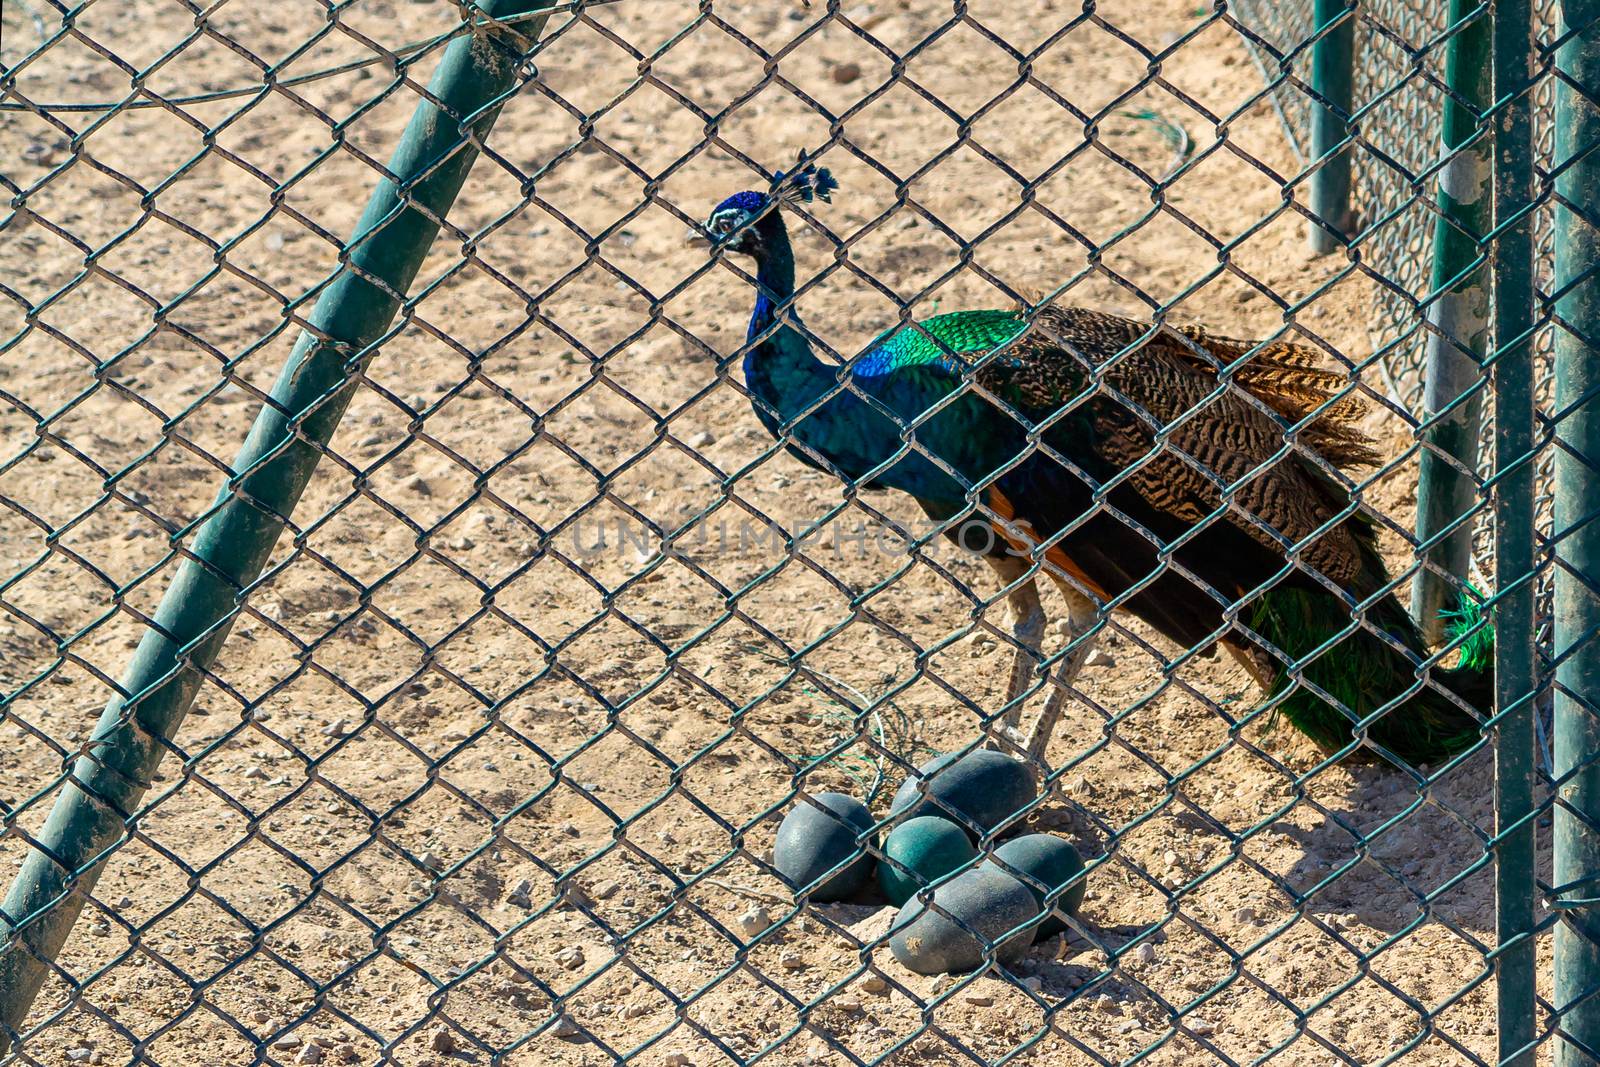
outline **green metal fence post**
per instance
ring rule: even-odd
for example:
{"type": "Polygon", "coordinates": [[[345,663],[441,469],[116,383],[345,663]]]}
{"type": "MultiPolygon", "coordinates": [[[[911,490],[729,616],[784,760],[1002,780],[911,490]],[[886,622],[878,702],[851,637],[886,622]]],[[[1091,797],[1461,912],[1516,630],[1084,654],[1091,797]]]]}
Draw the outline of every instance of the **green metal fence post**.
{"type": "Polygon", "coordinates": [[[1495,387],[1496,451],[1495,502],[1497,588],[1493,614],[1496,631],[1495,807],[1496,948],[1498,1063],[1533,1067],[1536,1029],[1535,880],[1535,701],[1537,682],[1534,637],[1534,482],[1536,471],[1534,439],[1534,379],[1531,338],[1534,316],[1532,81],[1532,9],[1530,0],[1498,0],[1493,12],[1493,106],[1488,120],[1494,127],[1494,235],[1491,247],[1494,295],[1491,361],[1495,387]]]}
{"type": "MultiPolygon", "coordinates": [[[[109,855],[125,838],[125,829],[230,629],[243,590],[258,577],[351,397],[351,361],[386,332],[420,266],[478,154],[459,121],[469,116],[475,137],[487,135],[524,62],[524,43],[538,36],[548,13],[508,26],[484,25],[448,45],[428,89],[437,102],[420,102],[388,167],[395,180],[380,180],[347,248],[346,266],[319,298],[309,321],[327,340],[303,333],[232,467],[234,473],[168,590],[122,679],[123,694],[109,702],[0,911],[0,1054],[10,1045],[109,855]]],[[[491,19],[507,19],[552,6],[550,0],[480,0],[479,9],[491,19]]]]}
{"type": "Polygon", "coordinates": [[[1482,246],[1491,222],[1489,131],[1482,129],[1482,117],[1492,101],[1492,24],[1475,0],[1450,0],[1450,25],[1456,30],[1447,43],[1446,79],[1454,94],[1446,102],[1442,143],[1451,157],[1440,171],[1430,290],[1436,296],[1427,313],[1431,326],[1426,352],[1423,441],[1418,482],[1416,532],[1427,561],[1413,579],[1411,610],[1429,644],[1442,643],[1444,628],[1441,612],[1455,606],[1456,584],[1469,578],[1472,532],[1469,516],[1478,502],[1478,487],[1472,473],[1476,469],[1482,400],[1482,362],[1487,338],[1489,293],[1482,246]]]}
{"type": "Polygon", "coordinates": [[[1311,106],[1310,162],[1317,167],[1310,177],[1310,209],[1314,218],[1309,227],[1309,241],[1314,251],[1326,255],[1342,245],[1351,228],[1351,200],[1352,152],[1342,147],[1349,134],[1349,119],[1353,109],[1354,85],[1355,14],[1350,0],[1314,0],[1314,28],[1323,34],[1313,44],[1311,85],[1316,97],[1311,106]]]}
{"type": "Polygon", "coordinates": [[[1572,36],[1558,49],[1553,170],[1557,173],[1555,206],[1556,390],[1555,511],[1556,543],[1554,649],[1558,664],[1553,745],[1556,803],[1553,835],[1555,880],[1560,921],[1554,939],[1554,1005],[1560,1014],[1554,1058],[1557,1065],[1593,1064],[1600,1056],[1600,861],[1600,591],[1600,368],[1600,239],[1595,220],[1600,217],[1600,115],[1594,102],[1600,95],[1600,0],[1563,0],[1558,31],[1572,36]]]}

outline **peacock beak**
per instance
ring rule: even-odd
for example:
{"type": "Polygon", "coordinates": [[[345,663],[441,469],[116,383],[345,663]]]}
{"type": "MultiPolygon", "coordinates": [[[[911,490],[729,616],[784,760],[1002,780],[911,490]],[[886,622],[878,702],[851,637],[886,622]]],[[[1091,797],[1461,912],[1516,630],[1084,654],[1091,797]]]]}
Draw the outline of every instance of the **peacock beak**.
{"type": "Polygon", "coordinates": [[[685,243],[692,246],[703,246],[708,247],[713,243],[710,237],[698,227],[691,227],[685,231],[684,238],[685,243]]]}

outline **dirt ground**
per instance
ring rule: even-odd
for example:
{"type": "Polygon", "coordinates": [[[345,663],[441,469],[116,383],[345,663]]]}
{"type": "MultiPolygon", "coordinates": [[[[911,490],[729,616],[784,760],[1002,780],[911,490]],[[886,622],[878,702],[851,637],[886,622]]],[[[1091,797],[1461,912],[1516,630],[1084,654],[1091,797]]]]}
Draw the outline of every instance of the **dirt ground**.
{"type": "MultiPolygon", "coordinates": [[[[1284,330],[1286,307],[1318,291],[1288,329],[1343,356],[1377,397],[1383,382],[1368,360],[1369,284],[1344,256],[1313,258],[1282,185],[1298,171],[1237,31],[1193,0],[965,4],[965,20],[934,0],[822,3],[628,0],[567,28],[537,59],[541,81],[511,101],[417,283],[408,322],[384,345],[170,757],[131,842],[115,853],[60,962],[82,991],[47,985],[14,1062],[197,1065],[308,1062],[546,1065],[816,1064],[1109,1063],[1170,1037],[1148,1063],[1471,1063],[1494,1056],[1489,761],[1484,755],[1428,788],[1373,764],[1321,768],[1312,744],[1259,721],[1230,734],[1255,691],[1229,662],[1189,659],[1128,620],[1083,675],[1048,756],[1063,771],[1032,824],[1070,838],[1095,862],[1079,931],[1035,949],[1017,976],[933,981],[907,973],[880,943],[890,911],[842,904],[795,912],[764,863],[795,788],[864,791],[877,766],[879,814],[908,764],[972,741],[999,705],[1009,657],[987,568],[944,551],[935,567],[878,546],[921,512],[898,496],[845,505],[834,482],[775,450],[742,396],[737,361],[752,290],[681,237],[720,198],[821,145],[842,189],[797,235],[805,322],[836,354],[852,357],[902,313],[1011,305],[1018,291],[1064,288],[1063,300],[1145,317],[1157,306],[1230,335],[1284,330]],[[740,531],[764,517],[815,533],[799,556],[740,531]],[[697,531],[663,559],[654,534],[698,517],[697,531]],[[851,692],[893,700],[859,721],[837,699],[851,692]],[[781,925],[754,940],[739,919],[759,906],[781,925]],[[1156,196],[1151,185],[1187,157],[1188,169],[1156,196]]],[[[9,878],[50,807],[63,763],[83,740],[176,564],[172,541],[207,505],[294,339],[297,302],[330,273],[375,178],[417,100],[381,65],[249,99],[92,115],[3,113],[0,156],[28,211],[0,225],[0,505],[0,688],[15,695],[0,717],[0,870],[9,878]]],[[[86,7],[76,27],[128,67],[69,37],[18,74],[18,93],[41,103],[120,99],[135,69],[164,97],[261,83],[251,52],[290,77],[398,47],[454,25],[449,3],[356,0],[329,33],[323,6],[225,4],[197,16],[160,0],[86,7]]],[[[1413,468],[1401,461],[1362,491],[1393,523],[1384,544],[1403,562],[1413,468]]],[[[5,5],[4,60],[14,64],[52,24],[44,4],[5,5]]],[[[1406,454],[1406,424],[1380,409],[1370,427],[1392,456],[1406,454]]]]}

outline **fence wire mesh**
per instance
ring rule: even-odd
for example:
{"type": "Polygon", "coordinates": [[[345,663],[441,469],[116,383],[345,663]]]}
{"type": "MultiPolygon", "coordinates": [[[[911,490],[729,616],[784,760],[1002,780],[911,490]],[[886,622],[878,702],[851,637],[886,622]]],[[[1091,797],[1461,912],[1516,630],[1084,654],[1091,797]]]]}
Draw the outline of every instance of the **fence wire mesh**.
{"type": "MultiPolygon", "coordinates": [[[[342,351],[350,402],[320,446],[299,409],[280,412],[320,463],[259,576],[238,585],[230,637],[120,830],[66,890],[86,903],[2,1063],[698,1064],[1496,1062],[1492,797],[1487,746],[1398,766],[1338,758],[1290,727],[1293,694],[1334,685],[1326,668],[1352,637],[1395,643],[1385,604],[1415,569],[1416,419],[1405,357],[1421,334],[1440,25],[1365,7],[1363,156],[1400,160],[1357,206],[1399,212],[1364,259],[1305,251],[1296,90],[1311,16],[1290,4],[1274,14],[1288,36],[1264,32],[1253,5],[656,2],[558,4],[541,31],[446,4],[6,4],[0,49],[0,858],[8,872],[48,835],[76,762],[102,758],[90,731],[223,490],[246,473],[229,465],[302,332],[338,342],[311,307],[350,272],[362,209],[448,45],[459,38],[525,55],[492,135],[450,135],[483,154],[377,340],[342,351]],[[748,260],[684,244],[738,190],[765,192],[798,152],[838,178],[832,200],[790,213],[803,335],[826,364],[862,368],[885,332],[942,312],[1035,306],[1039,296],[1210,336],[1128,335],[1087,360],[1088,387],[1057,427],[1127,390],[1152,343],[1210,378],[1198,394],[1118,402],[1157,444],[1095,476],[1090,519],[1112,562],[1154,537],[1124,504],[1200,476],[1191,534],[1161,545],[1083,627],[1079,519],[1055,531],[1018,529],[1008,494],[1036,449],[1067,449],[1046,429],[1028,451],[969,485],[966,510],[933,517],[817,468],[815,441],[770,425],[829,413],[821,393],[775,420],[742,370],[756,295],[748,260]],[[1017,957],[983,933],[985,964],[971,974],[922,975],[890,949],[894,912],[870,885],[852,903],[799,897],[773,865],[780,819],[825,791],[865,801],[887,831],[891,793],[934,753],[1000,748],[1027,755],[1006,727],[1015,654],[1027,700],[1069,691],[1016,825],[980,836],[985,851],[1022,830],[1073,842],[1090,872],[1068,927],[1017,957]],[[1214,647],[1262,626],[1255,583],[1221,589],[1210,639],[1185,646],[1148,620],[1193,563],[1181,549],[1228,523],[1275,545],[1281,570],[1258,577],[1267,591],[1328,589],[1326,629],[1265,667],[1214,647]],[[1338,385],[1228,408],[1277,341],[1302,346],[1338,385]],[[1300,470],[1338,503],[1328,519],[1286,534],[1258,515],[1254,485],[1300,470]],[[1369,518],[1387,571],[1353,592],[1323,574],[1319,548],[1369,518]],[[1260,466],[1199,454],[1184,427],[1269,418],[1277,439],[1260,466]],[[1377,462],[1358,471],[1317,455],[1315,429],[1359,401],[1377,462]],[[1022,541],[1025,566],[998,569],[940,535],[974,518],[1022,541]],[[1039,568],[1054,623],[1011,610],[1039,568]],[[1376,302],[1392,308],[1387,341],[1368,338],[1376,302]]],[[[921,442],[937,415],[898,428],[877,454],[945,462],[921,442]]],[[[1360,707],[1360,748],[1382,747],[1398,689],[1360,707]]],[[[965,396],[988,390],[1015,433],[1017,400],[971,364],[965,396]]],[[[3,915],[13,958],[46,911],[3,915]]]]}

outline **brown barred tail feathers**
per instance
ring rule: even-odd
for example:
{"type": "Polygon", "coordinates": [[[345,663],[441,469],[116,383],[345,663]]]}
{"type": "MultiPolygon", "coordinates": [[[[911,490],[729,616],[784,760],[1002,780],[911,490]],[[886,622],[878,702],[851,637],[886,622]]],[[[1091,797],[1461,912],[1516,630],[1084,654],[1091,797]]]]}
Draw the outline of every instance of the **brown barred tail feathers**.
{"type": "MultiPolygon", "coordinates": [[[[1326,358],[1315,348],[1284,341],[1265,342],[1214,335],[1197,325],[1166,326],[1118,362],[1120,381],[1139,377],[1141,355],[1175,360],[1214,379],[1225,365],[1234,364],[1229,375],[1234,385],[1268,407],[1289,424],[1303,423],[1297,437],[1305,446],[1342,468],[1372,467],[1382,463],[1382,457],[1359,427],[1370,409],[1364,400],[1350,391],[1350,378],[1326,367],[1326,358]]],[[[1050,347],[1068,350],[1085,369],[1098,368],[1151,332],[1151,324],[1082,308],[1066,308],[1050,305],[1036,312],[1033,328],[1050,347]]],[[[1031,348],[1025,337],[1018,348],[1031,348]]]]}

